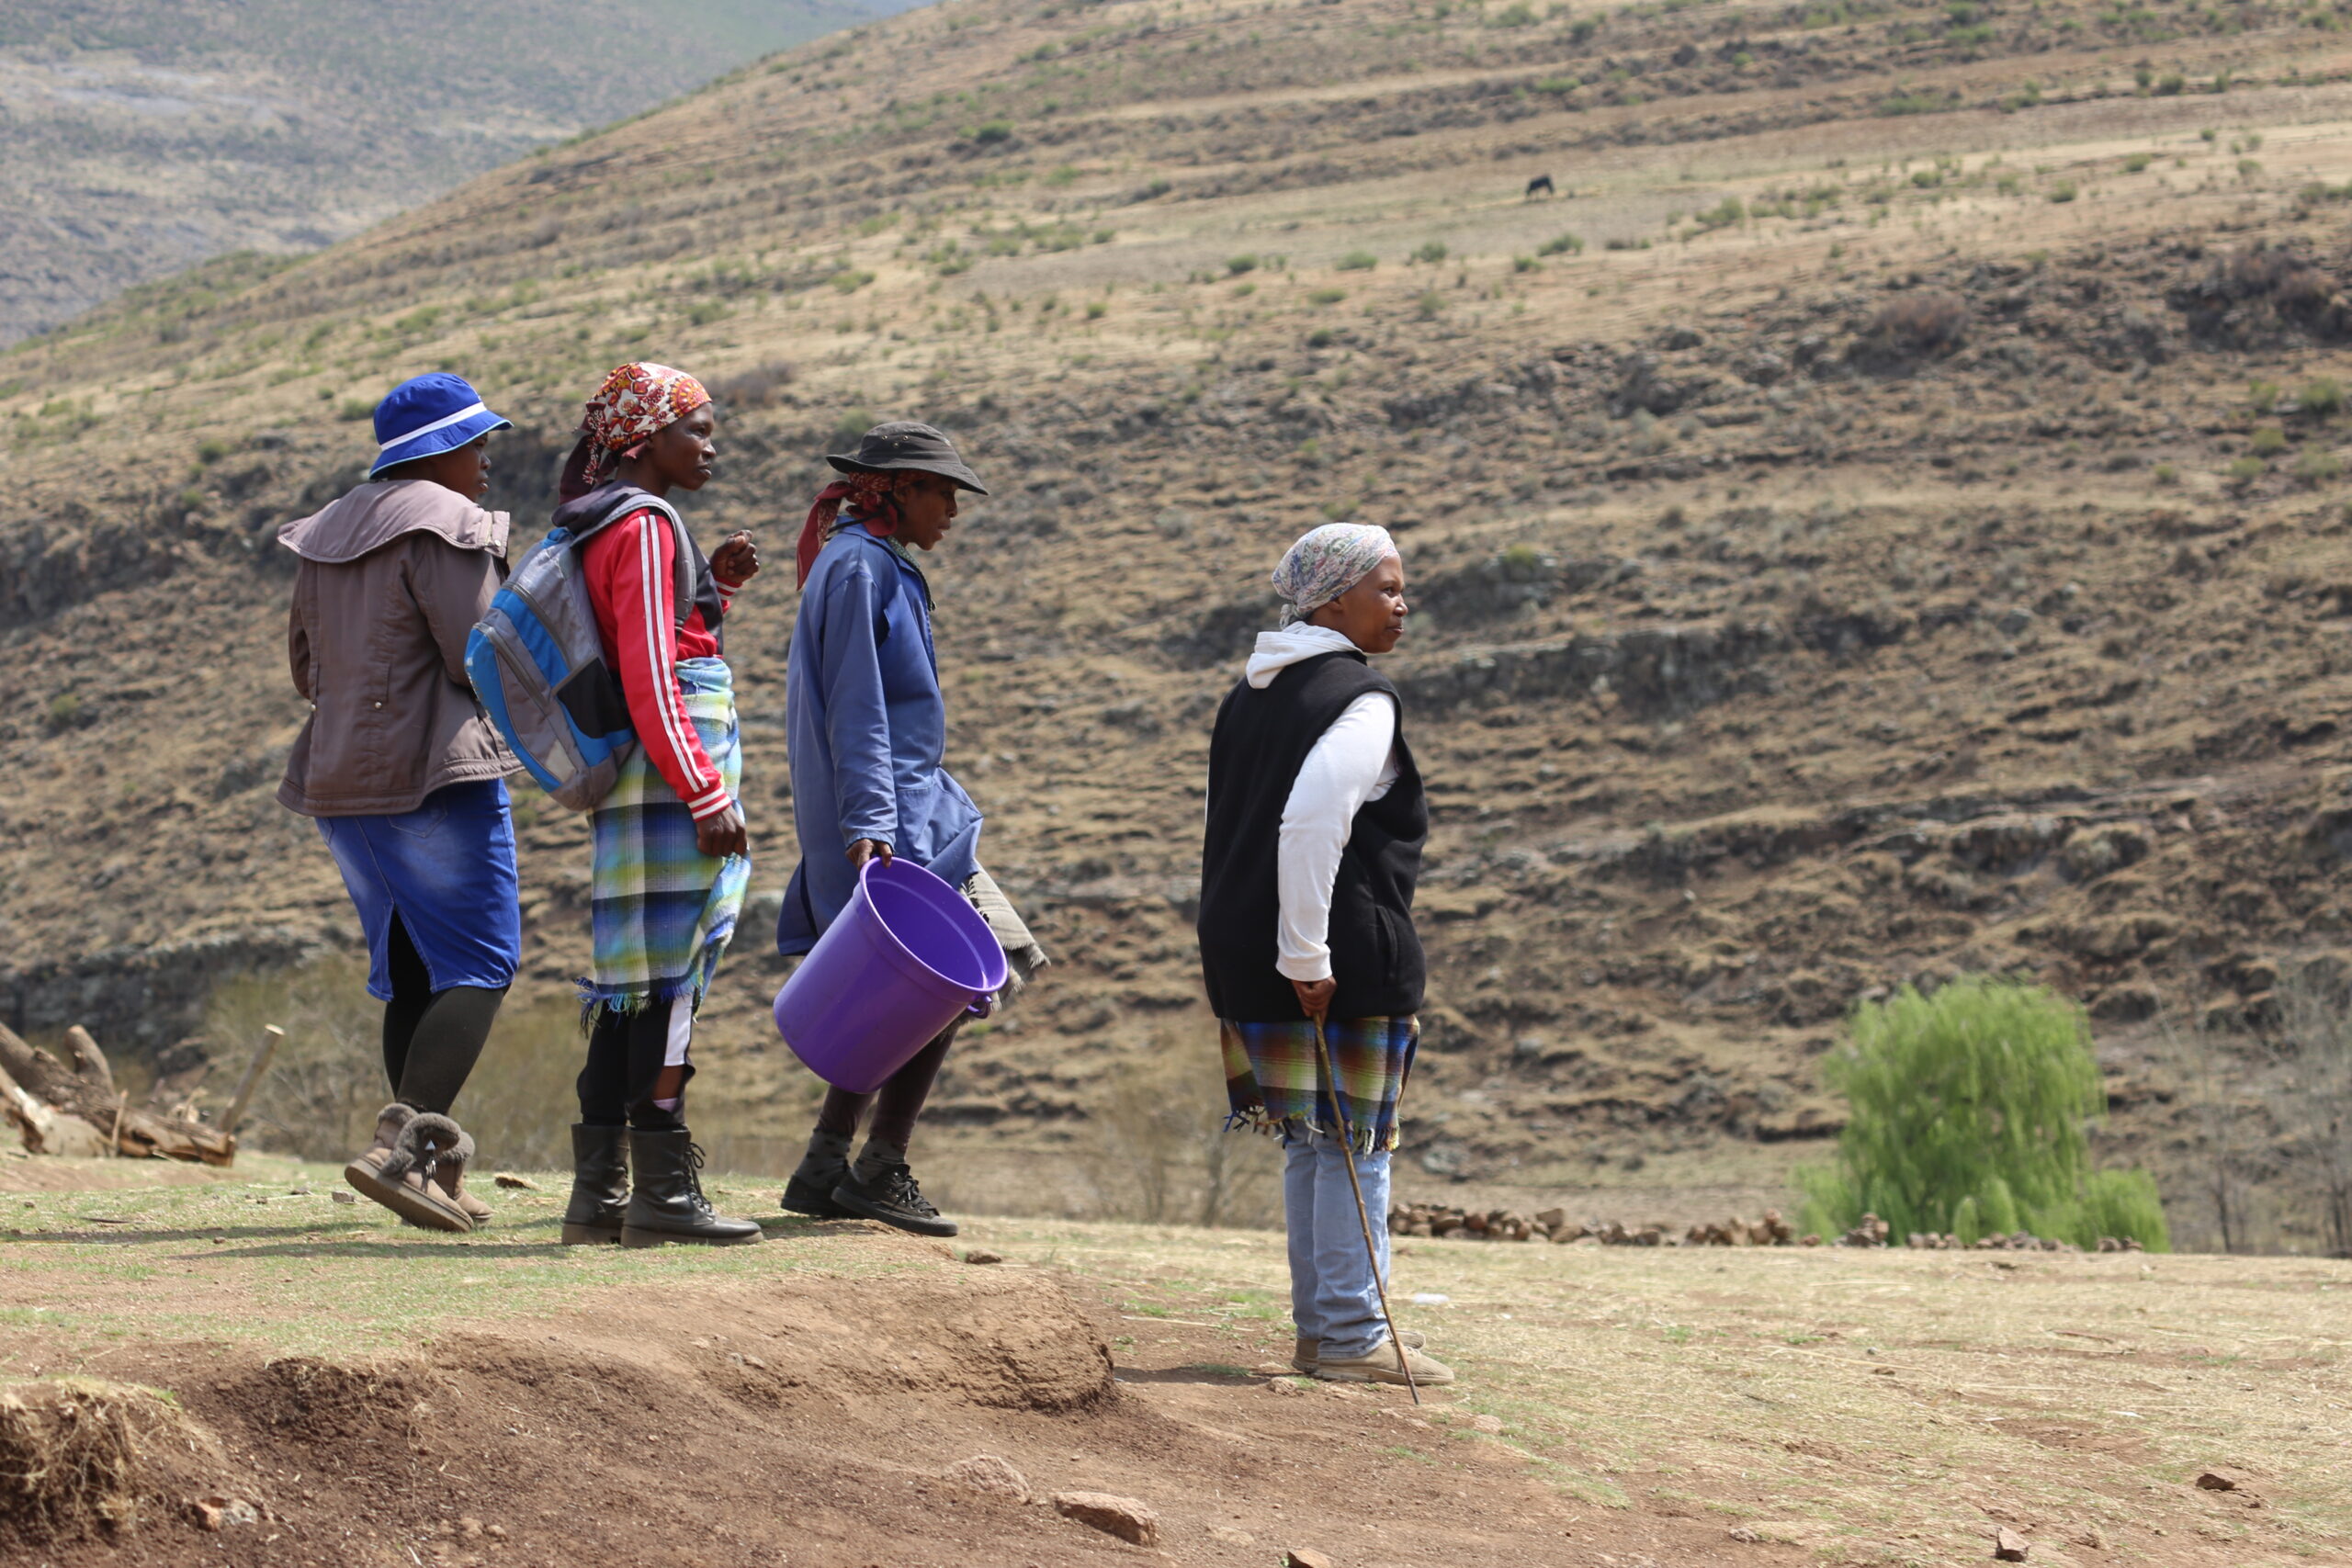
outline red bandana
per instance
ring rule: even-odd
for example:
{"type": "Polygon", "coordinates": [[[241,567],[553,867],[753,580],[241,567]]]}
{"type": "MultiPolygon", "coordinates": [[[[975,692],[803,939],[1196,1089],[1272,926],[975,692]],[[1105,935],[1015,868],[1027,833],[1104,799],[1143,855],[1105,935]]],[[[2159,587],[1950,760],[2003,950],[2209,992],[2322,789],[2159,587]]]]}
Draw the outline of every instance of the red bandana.
{"type": "Polygon", "coordinates": [[[897,471],[851,473],[825,487],[814,500],[797,546],[797,583],[804,586],[844,500],[854,500],[855,518],[878,537],[887,537],[895,532],[900,521],[896,494],[906,475],[897,471]]]}

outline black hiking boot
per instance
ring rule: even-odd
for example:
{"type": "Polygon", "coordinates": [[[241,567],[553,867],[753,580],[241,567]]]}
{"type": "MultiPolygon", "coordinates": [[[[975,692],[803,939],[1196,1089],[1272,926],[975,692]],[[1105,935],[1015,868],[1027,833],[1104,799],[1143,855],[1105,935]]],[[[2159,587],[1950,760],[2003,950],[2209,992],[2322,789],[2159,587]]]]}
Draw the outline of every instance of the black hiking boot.
{"type": "Polygon", "coordinates": [[[571,1129],[574,1161],[573,1185],[561,1227],[562,1245],[618,1244],[621,1239],[628,1190],[626,1127],[574,1124],[571,1129]]]}
{"type": "Polygon", "coordinates": [[[717,1215],[700,1189],[698,1174],[704,1156],[684,1128],[671,1131],[628,1131],[633,1178],[619,1242],[626,1247],[648,1247],[671,1243],[725,1246],[756,1243],[763,1236],[756,1222],[717,1215]]]}
{"type": "Polygon", "coordinates": [[[872,1182],[861,1182],[853,1171],[831,1191],[831,1201],[850,1215],[871,1219],[910,1233],[929,1236],[948,1237],[959,1234],[956,1223],[944,1217],[922,1194],[907,1164],[888,1165],[872,1182]]]}
{"type": "Polygon", "coordinates": [[[854,1217],[851,1212],[833,1201],[831,1194],[836,1187],[850,1179],[847,1164],[844,1160],[820,1176],[807,1179],[797,1173],[790,1178],[781,1199],[781,1206],[785,1211],[815,1219],[831,1220],[854,1217]]]}

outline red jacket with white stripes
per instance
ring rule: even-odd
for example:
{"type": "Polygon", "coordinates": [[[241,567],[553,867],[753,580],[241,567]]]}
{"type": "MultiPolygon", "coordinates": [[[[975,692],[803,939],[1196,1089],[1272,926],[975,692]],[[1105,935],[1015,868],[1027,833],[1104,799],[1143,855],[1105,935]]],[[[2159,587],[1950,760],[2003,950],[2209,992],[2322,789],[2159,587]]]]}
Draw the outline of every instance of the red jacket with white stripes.
{"type": "Polygon", "coordinates": [[[718,625],[739,585],[706,572],[716,598],[701,595],[681,626],[675,604],[674,535],[667,522],[645,509],[614,523],[591,537],[582,551],[586,582],[607,656],[613,659],[632,726],[651,763],[698,820],[721,811],[731,802],[719,774],[683,708],[673,666],[682,659],[718,656],[720,647],[718,625]]]}

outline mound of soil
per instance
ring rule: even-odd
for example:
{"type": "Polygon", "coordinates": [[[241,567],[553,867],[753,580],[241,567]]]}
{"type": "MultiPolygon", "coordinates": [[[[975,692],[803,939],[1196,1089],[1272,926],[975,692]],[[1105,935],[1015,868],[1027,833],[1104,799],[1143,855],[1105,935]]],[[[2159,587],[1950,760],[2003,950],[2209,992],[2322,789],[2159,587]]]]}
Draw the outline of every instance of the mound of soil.
{"type": "MultiPolygon", "coordinates": [[[[1399,1439],[1442,1444],[1444,1432],[1407,1409],[1405,1392],[1279,1386],[1206,1359],[1233,1342],[1182,1323],[1135,1323],[1040,1270],[960,1265],[933,1245],[875,1234],[840,1272],[786,1265],[754,1281],[693,1280],[604,1289],[585,1309],[435,1335],[402,1356],[367,1360],[203,1343],[149,1346],[107,1359],[119,1377],[165,1388],[177,1404],[125,1388],[96,1403],[83,1382],[22,1384],[0,1404],[0,1455],[8,1455],[18,1411],[38,1411],[53,1453],[62,1407],[149,1413],[113,1420],[92,1484],[0,1503],[0,1558],[71,1568],[227,1562],[261,1568],[616,1564],[740,1565],[1087,1564],[1136,1550],[1054,1505],[1056,1496],[1102,1492],[1153,1511],[1163,1553],[1188,1563],[1261,1563],[1287,1546],[1368,1540],[1396,1543],[1397,1562],[1555,1562],[1566,1517],[1558,1495],[1500,1453],[1403,1458],[1399,1439]],[[1108,1334],[1126,1345],[1115,1372],[1108,1334]]],[[[1640,1517],[1610,1523],[1611,1546],[1691,1546],[1719,1531],[1640,1517]]],[[[1288,1350],[1270,1334],[1261,1355],[1288,1350]]]]}

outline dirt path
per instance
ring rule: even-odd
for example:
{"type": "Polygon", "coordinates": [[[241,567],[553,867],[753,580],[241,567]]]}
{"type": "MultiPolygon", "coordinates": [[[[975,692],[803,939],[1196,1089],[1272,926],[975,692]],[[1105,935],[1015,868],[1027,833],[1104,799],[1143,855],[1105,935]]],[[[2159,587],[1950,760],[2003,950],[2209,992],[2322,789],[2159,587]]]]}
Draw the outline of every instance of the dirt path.
{"type": "MultiPolygon", "coordinates": [[[[397,1568],[399,1564],[1062,1565],[1144,1554],[1036,1501],[1061,1491],[1107,1491],[1153,1508],[1164,1561],[1241,1568],[1310,1545],[1346,1567],[1977,1560],[2005,1526],[2030,1537],[2035,1562],[2195,1564],[2352,1562],[2352,1497],[2339,1462],[2352,1405],[2337,1292],[2352,1291],[2352,1266],[2314,1260],[1625,1249],[1415,1242],[1399,1247],[1397,1302],[1464,1377],[1416,1411],[1401,1390],[1345,1390],[1264,1373],[1289,1352],[1281,1238],[1272,1233],[980,1220],[952,1247],[857,1226],[777,1222],[761,1247],[627,1254],[554,1247],[555,1190],[500,1193],[498,1228],[463,1240],[402,1231],[311,1179],[12,1196],[0,1269],[0,1445],[22,1466],[23,1410],[74,1405],[85,1431],[121,1416],[140,1450],[124,1487],[135,1522],[112,1539],[0,1510],[0,1553],[9,1563],[397,1568]],[[1029,1499],[958,1483],[950,1468],[986,1453],[1018,1471],[1029,1499]],[[202,1498],[230,1510],[219,1533],[200,1526],[202,1498]],[[2194,1484],[2210,1469],[2237,1483],[2225,1494],[2194,1484]]],[[[732,1178],[716,1182],[722,1203],[772,1213],[773,1191],[732,1178]]]]}

